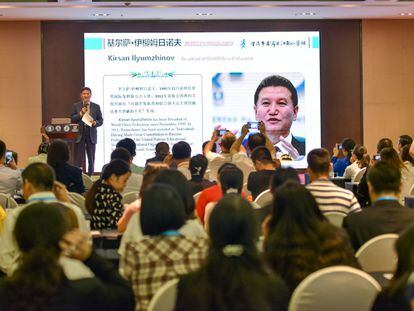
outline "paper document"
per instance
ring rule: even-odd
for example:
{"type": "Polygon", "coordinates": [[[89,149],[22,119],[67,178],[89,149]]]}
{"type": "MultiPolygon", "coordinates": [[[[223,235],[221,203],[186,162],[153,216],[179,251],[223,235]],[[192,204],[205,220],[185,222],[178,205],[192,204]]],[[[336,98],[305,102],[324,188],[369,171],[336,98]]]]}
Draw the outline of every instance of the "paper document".
{"type": "Polygon", "coordinates": [[[82,118],[82,120],[87,126],[92,127],[92,123],[94,120],[90,115],[89,113],[85,113],[82,118]]]}

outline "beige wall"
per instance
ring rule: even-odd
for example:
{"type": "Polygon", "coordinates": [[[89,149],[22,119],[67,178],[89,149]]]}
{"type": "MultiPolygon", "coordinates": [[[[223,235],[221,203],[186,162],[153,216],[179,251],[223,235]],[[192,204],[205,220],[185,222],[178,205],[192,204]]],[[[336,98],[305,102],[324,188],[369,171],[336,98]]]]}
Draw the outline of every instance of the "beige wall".
{"type": "Polygon", "coordinates": [[[396,145],[398,136],[402,134],[414,135],[414,20],[367,20],[362,22],[362,49],[363,71],[363,105],[364,143],[372,154],[376,151],[376,142],[383,137],[390,137],[396,145]]]}
{"type": "Polygon", "coordinates": [[[18,152],[19,156],[19,167],[24,167],[29,156],[35,155],[41,138],[39,131],[41,124],[41,45],[40,22],[0,22],[0,138],[6,142],[8,148],[18,152]]]}

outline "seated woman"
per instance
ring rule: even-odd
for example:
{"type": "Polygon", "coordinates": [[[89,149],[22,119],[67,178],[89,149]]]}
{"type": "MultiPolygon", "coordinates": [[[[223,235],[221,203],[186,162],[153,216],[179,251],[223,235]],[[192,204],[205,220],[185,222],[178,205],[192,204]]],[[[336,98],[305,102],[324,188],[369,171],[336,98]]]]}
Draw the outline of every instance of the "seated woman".
{"type": "Polygon", "coordinates": [[[85,193],[85,189],[82,177],[82,171],[80,168],[73,166],[68,163],[70,157],[70,153],[69,148],[66,142],[62,140],[54,140],[50,145],[48,149],[47,159],[47,163],[55,170],[56,180],[64,184],[69,192],[75,192],[81,194],[85,193]]]}
{"type": "Polygon", "coordinates": [[[414,238],[414,226],[411,226],[401,233],[395,245],[398,259],[396,270],[388,286],[386,287],[380,292],[375,301],[372,310],[375,311],[392,311],[396,310],[403,311],[413,310],[410,307],[410,303],[414,298],[414,238]]]}
{"type": "Polygon", "coordinates": [[[122,216],[123,210],[122,198],[121,193],[125,187],[128,179],[131,174],[130,166],[124,160],[112,160],[105,168],[99,180],[96,181],[86,195],[85,206],[91,216],[91,229],[116,229],[118,220],[122,216]]]}
{"type": "Polygon", "coordinates": [[[191,179],[189,180],[192,190],[193,195],[199,192],[216,184],[216,183],[204,178],[205,173],[208,165],[208,159],[203,155],[199,154],[194,156],[190,159],[189,165],[189,169],[191,174],[191,179]]]}
{"type": "Polygon", "coordinates": [[[121,259],[120,268],[124,277],[132,283],[136,300],[136,310],[147,310],[151,298],[160,287],[168,281],[195,270],[199,267],[206,254],[207,242],[205,238],[194,237],[190,238],[183,235],[178,231],[185,223],[186,217],[184,205],[177,192],[169,185],[155,183],[143,193],[141,210],[139,214],[142,232],[145,236],[139,242],[130,242],[126,244],[125,254],[121,259]]]}
{"type": "Polygon", "coordinates": [[[68,232],[69,222],[65,216],[67,211],[62,210],[62,205],[55,203],[36,203],[28,206],[21,212],[16,222],[14,233],[17,244],[22,253],[20,265],[11,276],[0,279],[0,310],[90,310],[94,308],[98,310],[134,310],[133,292],[129,284],[121,277],[113,266],[93,252],[86,236],[77,231],[68,232]],[[59,257],[67,257],[80,260],[92,270],[96,277],[73,280],[68,280],[59,262],[59,257]]]}
{"type": "Polygon", "coordinates": [[[181,277],[178,286],[176,310],[196,310],[201,311],[213,310],[217,311],[224,310],[286,310],[289,297],[288,289],[280,278],[268,274],[259,256],[255,239],[257,227],[251,205],[238,194],[227,194],[217,204],[211,215],[209,227],[211,242],[206,260],[199,270],[181,277]]]}
{"type": "Polygon", "coordinates": [[[283,278],[289,287],[293,291],[300,282],[310,274],[322,268],[335,265],[347,265],[355,267],[359,267],[348,238],[343,230],[330,224],[322,214],[315,199],[305,187],[295,182],[289,181],[277,190],[277,194],[274,198],[271,220],[267,222],[267,228],[265,234],[264,248],[265,258],[272,270],[283,278]]]}
{"type": "Polygon", "coordinates": [[[352,151],[352,154],[350,160],[351,164],[346,167],[343,177],[346,179],[351,179],[352,181],[356,178],[355,177],[360,170],[366,166],[367,165],[363,166],[365,163],[363,160],[364,155],[368,153],[366,147],[356,144],[352,151]]]}

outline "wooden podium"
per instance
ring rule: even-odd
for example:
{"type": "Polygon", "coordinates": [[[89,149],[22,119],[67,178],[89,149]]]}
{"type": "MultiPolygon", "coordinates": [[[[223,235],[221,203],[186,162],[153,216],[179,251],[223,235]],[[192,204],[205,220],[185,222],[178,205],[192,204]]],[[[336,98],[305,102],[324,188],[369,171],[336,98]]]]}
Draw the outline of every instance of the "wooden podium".
{"type": "Polygon", "coordinates": [[[75,139],[79,130],[78,128],[78,124],[69,124],[50,124],[45,126],[45,130],[51,141],[56,139],[60,139],[66,141],[69,146],[70,152],[70,158],[69,163],[73,165],[74,163],[75,155],[74,150],[75,152],[75,139]]]}

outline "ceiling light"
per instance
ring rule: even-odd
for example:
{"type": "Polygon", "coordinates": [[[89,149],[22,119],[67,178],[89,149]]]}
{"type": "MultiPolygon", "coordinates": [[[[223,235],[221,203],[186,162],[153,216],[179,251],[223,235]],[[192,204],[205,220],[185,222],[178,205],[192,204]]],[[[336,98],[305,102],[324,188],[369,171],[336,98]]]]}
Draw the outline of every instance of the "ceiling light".
{"type": "Polygon", "coordinates": [[[210,16],[214,14],[212,13],[198,13],[195,15],[202,16],[210,16]]]}
{"type": "Polygon", "coordinates": [[[94,13],[93,16],[98,17],[104,17],[109,16],[109,13],[94,13]]]}
{"type": "Polygon", "coordinates": [[[413,16],[414,14],[414,13],[410,12],[405,12],[407,13],[399,13],[400,16],[413,16]]]}
{"type": "Polygon", "coordinates": [[[317,14],[313,12],[302,12],[300,13],[295,13],[295,16],[313,16],[317,14]]]}

